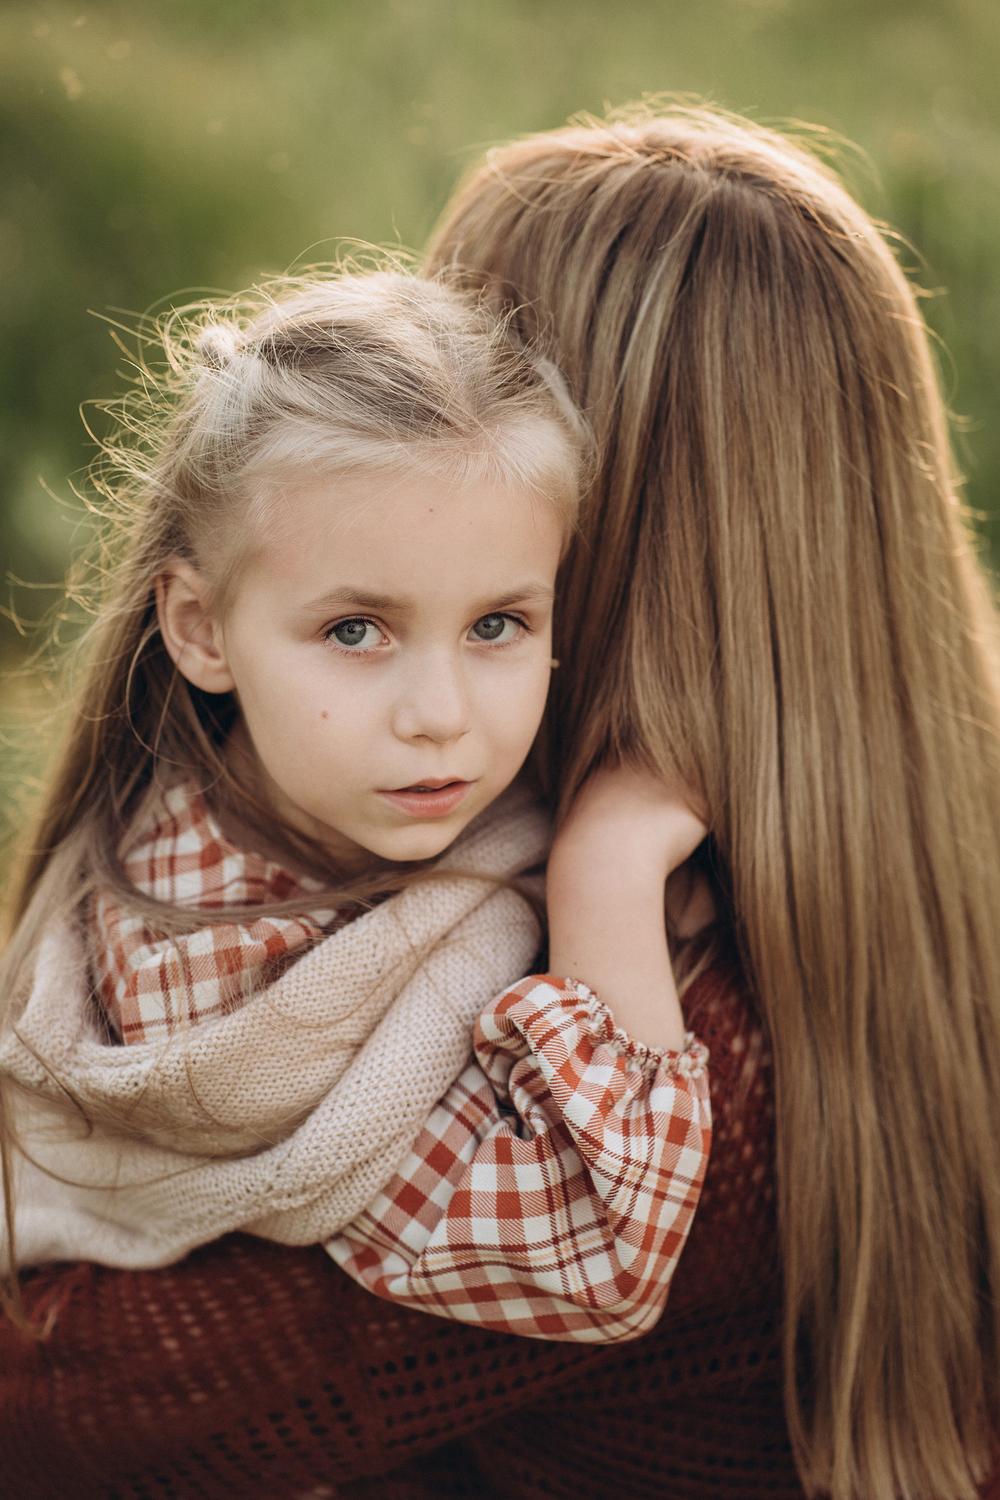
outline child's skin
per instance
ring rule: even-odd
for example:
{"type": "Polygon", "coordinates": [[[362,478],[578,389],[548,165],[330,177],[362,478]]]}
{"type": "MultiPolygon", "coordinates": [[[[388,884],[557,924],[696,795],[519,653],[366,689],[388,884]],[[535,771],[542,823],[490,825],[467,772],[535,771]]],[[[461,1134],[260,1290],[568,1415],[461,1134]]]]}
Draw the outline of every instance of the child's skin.
{"type": "Polygon", "coordinates": [[[681,1049],[686,1030],[667,945],[664,917],[664,888],[668,875],[689,857],[707,833],[704,814],[691,809],[691,796],[680,787],[671,787],[647,771],[619,767],[595,772],[584,785],[557,834],[548,862],[547,883],[551,971],[583,978],[609,1006],[617,1022],[632,1035],[655,1045],[681,1049]]]}
{"type": "MultiPolygon", "coordinates": [[[[513,780],[529,752],[550,683],[553,593],[565,529],[559,515],[534,493],[480,482],[449,483],[416,474],[392,478],[362,474],[293,484],[273,501],[266,526],[259,524],[224,617],[212,612],[209,576],[178,556],[157,583],[157,602],[162,636],[180,671],[206,692],[236,692],[243,718],[231,750],[254,767],[259,791],[277,819],[321,841],[353,873],[362,874],[381,861],[405,862],[438,856],[513,780]],[[430,782],[466,783],[464,791],[409,794],[405,805],[385,793],[430,782]]],[[[706,833],[680,793],[641,773],[622,769],[601,771],[584,788],[555,840],[549,872],[550,970],[584,980],[609,1004],[620,1026],[651,1044],[681,1048],[685,1031],[664,936],[664,881],[706,833]]]]}
{"type": "Polygon", "coordinates": [[[244,567],[224,619],[209,614],[206,581],[189,563],[176,559],[158,589],[161,630],[182,673],[208,692],[236,691],[255,756],[259,787],[276,818],[322,842],[346,868],[360,874],[384,860],[396,863],[436,857],[510,784],[527,756],[543,710],[550,678],[552,599],[564,528],[554,511],[534,494],[480,482],[457,485],[419,476],[366,475],[318,480],[287,489],[272,502],[269,523],[244,567]],[[451,810],[407,810],[384,793],[430,781],[467,782],[467,789],[451,810]]]}

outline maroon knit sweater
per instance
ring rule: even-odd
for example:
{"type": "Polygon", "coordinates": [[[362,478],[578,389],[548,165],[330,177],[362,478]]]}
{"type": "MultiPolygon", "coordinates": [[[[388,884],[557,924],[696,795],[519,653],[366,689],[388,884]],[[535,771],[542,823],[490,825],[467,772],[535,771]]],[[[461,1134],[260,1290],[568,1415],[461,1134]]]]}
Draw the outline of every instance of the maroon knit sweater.
{"type": "MultiPolygon", "coordinates": [[[[14,1500],[153,1500],[153,1496],[196,1500],[329,1500],[364,1496],[374,1500],[552,1500],[803,1500],[791,1457],[781,1398],[780,1299],[774,1207],[773,1118],[769,1054],[732,952],[693,986],[685,1002],[688,1024],[710,1046],[714,1139],[703,1195],[662,1322],[643,1339],[614,1346],[555,1344],[492,1333],[394,1306],[359,1289],[318,1248],[292,1249],[234,1235],[163,1271],[123,1272],[88,1265],[46,1268],[28,1281],[29,1306],[60,1309],[52,1337],[37,1345],[0,1324],[0,1493],[14,1500]]],[[[980,1492],[984,1500],[1000,1500],[1000,1470],[980,1492]]]]}

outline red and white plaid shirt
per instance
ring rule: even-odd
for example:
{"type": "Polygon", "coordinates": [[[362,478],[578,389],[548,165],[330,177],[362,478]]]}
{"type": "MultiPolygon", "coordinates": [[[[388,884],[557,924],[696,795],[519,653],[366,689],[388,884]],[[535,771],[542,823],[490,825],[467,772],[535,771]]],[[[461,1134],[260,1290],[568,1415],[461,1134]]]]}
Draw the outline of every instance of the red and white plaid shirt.
{"type": "MultiPolygon", "coordinates": [[[[252,918],[245,923],[212,924],[183,935],[165,935],[106,891],[99,893],[93,903],[92,962],[97,993],[112,1031],[123,1043],[149,1042],[168,1035],[180,1024],[194,1024],[241,1005],[262,980],[276,978],[282,969],[338,924],[330,911],[305,911],[293,916],[252,918]]],[[[143,894],[172,904],[211,911],[229,905],[252,906],[302,896],[304,908],[319,884],[296,877],[258,854],[238,848],[223,833],[204,796],[191,784],[177,782],[156,795],[138,824],[122,864],[129,881],[143,894]]]]}
{"type": "MultiPolygon", "coordinates": [[[[325,1247],[336,1262],[358,1282],[384,1298],[482,1326],[546,1339],[603,1342],[636,1337],[660,1318],[699,1197],[712,1139],[705,1047],[689,1033],[681,1052],[647,1048],[616,1028],[609,1011],[583,984],[544,974],[526,978],[495,999],[476,1023],[473,1058],[433,1111],[407,1158],[373,1203],[325,1247]]],[[[183,1018],[191,1022],[239,1004],[254,981],[293,960],[329,928],[330,912],[205,928],[164,941],[116,903],[98,896],[94,952],[99,991],[113,1027],[124,1042],[167,1034],[183,1018]]],[[[179,784],[168,792],[125,861],[130,877],[143,892],[197,908],[313,894],[303,882],[225,839],[199,792],[179,784]]]]}
{"type": "Polygon", "coordinates": [[[583,984],[546,975],[526,978],[493,1001],[476,1024],[473,1060],[435,1108],[406,1160],[378,1198],[325,1248],[354,1279],[381,1296],[466,1322],[547,1340],[608,1341],[634,1338],[654,1325],[665,1307],[673,1272],[688,1235],[707,1164],[711,1138],[706,1048],[689,1033],[682,1053],[646,1048],[617,1029],[608,1010],[583,984]]]}

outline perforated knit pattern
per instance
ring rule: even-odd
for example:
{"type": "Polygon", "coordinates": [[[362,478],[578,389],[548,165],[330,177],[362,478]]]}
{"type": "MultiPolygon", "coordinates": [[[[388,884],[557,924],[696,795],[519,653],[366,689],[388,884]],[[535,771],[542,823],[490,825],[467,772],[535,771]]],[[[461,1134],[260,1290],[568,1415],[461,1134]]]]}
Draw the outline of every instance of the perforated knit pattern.
{"type": "MultiPolygon", "coordinates": [[[[640,1341],[603,1348],[542,1342],[468,1327],[393,1306],[360,1290],[318,1249],[293,1250],[234,1235],[165,1270],[126,1274],[88,1265],[37,1272],[27,1288],[33,1305],[63,1304],[54,1335],[44,1346],[24,1344],[7,1325],[0,1328],[0,1489],[18,1500],[224,1500],[553,1500],[801,1500],[782,1414],[769,1059],[751,1008],[732,968],[718,967],[693,987],[686,1020],[709,1046],[715,1139],[703,1194],[662,1323],[640,1341]],[[750,1084],[745,1105],[735,1103],[741,1080],[750,1084]]],[[[1000,1472],[980,1491],[984,1500],[1000,1500],[1000,1472]]]]}

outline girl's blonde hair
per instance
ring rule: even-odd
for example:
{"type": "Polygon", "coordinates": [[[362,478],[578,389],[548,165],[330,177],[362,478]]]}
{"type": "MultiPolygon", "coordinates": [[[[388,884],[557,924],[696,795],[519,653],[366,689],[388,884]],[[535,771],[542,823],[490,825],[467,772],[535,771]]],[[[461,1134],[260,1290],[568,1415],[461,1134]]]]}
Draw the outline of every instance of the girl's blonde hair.
{"type": "Polygon", "coordinates": [[[913,294],[882,234],[812,151],[782,135],[713,110],[679,107],[575,124],[494,150],[453,198],[430,248],[429,265],[490,294],[527,338],[546,338],[595,434],[600,463],[565,567],[556,650],[563,662],[549,705],[548,765],[564,806],[601,759],[630,754],[688,782],[704,796],[743,958],[774,1052],[787,1419],[805,1491],[844,1500],[972,1500],[1000,1420],[1000,691],[995,608],[958,496],[934,366],[913,294]]]}
{"type": "MultiPolygon", "coordinates": [[[[61,740],[34,816],[25,829],[6,904],[7,943],[0,965],[0,1026],[13,1023],[45,923],[76,909],[96,887],[114,894],[164,933],[245,918],[244,908],[190,909],[146,898],[131,886],[122,868],[123,845],[141,802],[166,777],[183,772],[222,805],[238,808],[241,820],[325,883],[309,902],[317,909],[365,901],[408,882],[392,868],[347,885],[319,844],[275,824],[222,748],[239,711],[232,694],[204,694],[177,672],[159,634],[153,585],[178,553],[199,567],[211,586],[213,608],[224,614],[250,548],[266,544],[267,526],[280,512],[280,486],[305,474],[392,473],[417,468],[441,479],[525,487],[572,525],[581,479],[586,436],[556,371],[509,336],[504,322],[452,287],[392,269],[355,274],[313,273],[272,281],[237,299],[201,303],[170,314],[144,337],[160,354],[143,354],[132,391],[109,409],[116,421],[94,473],[94,489],[104,502],[92,624],[71,655],[61,740]]],[[[0,1137],[8,1229],[14,1244],[9,1140],[0,1098],[0,1137]]],[[[301,910],[301,898],[254,908],[254,916],[301,910]]]]}

